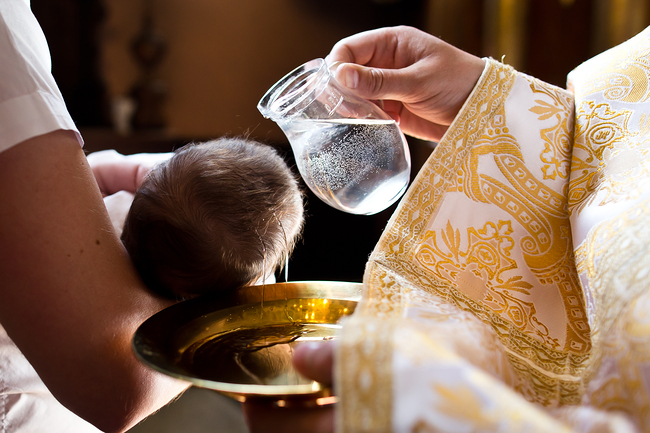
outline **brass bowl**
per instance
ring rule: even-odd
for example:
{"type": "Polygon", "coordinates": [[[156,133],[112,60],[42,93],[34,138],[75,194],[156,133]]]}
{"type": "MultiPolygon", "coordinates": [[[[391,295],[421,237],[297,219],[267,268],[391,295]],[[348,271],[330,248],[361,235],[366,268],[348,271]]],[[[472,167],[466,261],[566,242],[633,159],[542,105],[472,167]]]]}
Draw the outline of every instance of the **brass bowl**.
{"type": "Polygon", "coordinates": [[[294,402],[324,404],[335,402],[330,389],[297,373],[291,362],[293,350],[299,345],[308,341],[330,340],[336,337],[341,317],[352,314],[361,296],[362,283],[318,281],[305,281],[260,285],[243,288],[228,296],[206,295],[176,304],[154,315],[143,323],[136,332],[133,341],[134,352],[142,362],[167,375],[191,382],[195,386],[214,390],[242,402],[252,398],[271,399],[281,406],[294,402]]]}

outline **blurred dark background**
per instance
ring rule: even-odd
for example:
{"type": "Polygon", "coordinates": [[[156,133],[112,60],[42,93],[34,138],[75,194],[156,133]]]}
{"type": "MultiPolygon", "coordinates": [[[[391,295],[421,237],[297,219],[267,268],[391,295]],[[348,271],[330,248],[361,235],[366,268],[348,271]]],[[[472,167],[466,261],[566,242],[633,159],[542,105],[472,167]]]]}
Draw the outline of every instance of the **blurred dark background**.
{"type": "MultiPolygon", "coordinates": [[[[88,152],[109,148],[125,153],[169,151],[190,142],[226,135],[246,135],[275,146],[293,165],[290,148],[278,126],[260,116],[255,105],[267,89],[286,73],[312,58],[324,57],[338,40],[366,29],[404,24],[420,28],[478,56],[491,56],[552,84],[564,87],[566,74],[582,61],[634,35],[648,24],[650,13],[647,0],[327,0],[239,0],[235,2],[215,0],[31,0],[32,8],[47,36],[52,56],[53,72],[72,115],[82,131],[88,152]]],[[[303,236],[290,263],[289,280],[336,280],[361,281],[364,265],[395,206],[375,216],[354,216],[332,209],[314,197],[305,186],[307,218],[303,236]]],[[[414,176],[436,144],[410,139],[414,176]]]]}

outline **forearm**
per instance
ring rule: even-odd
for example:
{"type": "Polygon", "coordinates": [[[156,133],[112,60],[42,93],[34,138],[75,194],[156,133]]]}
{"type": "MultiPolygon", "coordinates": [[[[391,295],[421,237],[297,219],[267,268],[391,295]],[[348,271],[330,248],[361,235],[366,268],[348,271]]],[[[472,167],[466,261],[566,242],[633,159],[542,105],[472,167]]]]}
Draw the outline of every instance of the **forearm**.
{"type": "Polygon", "coordinates": [[[34,367],[53,394],[71,410],[105,431],[124,431],[180,393],[187,385],[159,374],[141,364],[135,357],[131,348],[131,337],[140,322],[169,304],[151,293],[144,287],[113,230],[92,174],[81,149],[71,134],[59,131],[26,141],[0,154],[0,195],[3,201],[0,212],[0,278],[4,282],[0,287],[0,322],[34,367]]]}

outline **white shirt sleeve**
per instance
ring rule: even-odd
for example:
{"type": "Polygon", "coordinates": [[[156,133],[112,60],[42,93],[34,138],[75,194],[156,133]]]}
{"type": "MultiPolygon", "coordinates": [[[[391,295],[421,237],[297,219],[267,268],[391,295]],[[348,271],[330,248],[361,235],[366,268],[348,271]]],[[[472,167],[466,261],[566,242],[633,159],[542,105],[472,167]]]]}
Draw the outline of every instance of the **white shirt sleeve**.
{"type": "Polygon", "coordinates": [[[48,45],[41,28],[30,9],[28,0],[1,0],[0,5],[0,151],[3,151],[25,140],[60,129],[71,130],[75,132],[81,146],[83,141],[65,105],[63,98],[51,73],[51,62],[48,45]]]}

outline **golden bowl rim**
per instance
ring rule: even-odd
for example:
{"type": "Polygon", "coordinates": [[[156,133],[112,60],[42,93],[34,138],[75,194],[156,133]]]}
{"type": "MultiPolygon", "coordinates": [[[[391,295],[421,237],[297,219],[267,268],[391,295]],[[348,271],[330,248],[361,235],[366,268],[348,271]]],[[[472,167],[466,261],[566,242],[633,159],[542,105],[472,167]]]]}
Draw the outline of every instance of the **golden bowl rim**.
{"type": "Polygon", "coordinates": [[[266,301],[281,299],[326,299],[351,301],[357,303],[361,300],[363,283],[354,282],[317,280],[311,281],[301,281],[254,285],[240,289],[227,296],[215,294],[205,295],[179,302],[164,309],[145,320],[137,329],[132,340],[132,347],[139,361],[151,368],[168,376],[188,382],[194,386],[213,390],[240,401],[255,397],[271,397],[275,399],[310,398],[331,397],[331,389],[315,381],[310,384],[290,385],[274,385],[240,384],[203,379],[183,373],[169,361],[170,356],[166,356],[165,343],[172,339],[170,333],[191,322],[206,315],[225,309],[248,306],[266,301]],[[286,298],[287,289],[303,295],[299,296],[289,293],[292,297],[286,298]],[[278,295],[284,290],[285,297],[278,295]]]}

